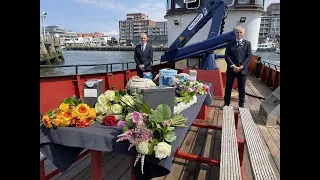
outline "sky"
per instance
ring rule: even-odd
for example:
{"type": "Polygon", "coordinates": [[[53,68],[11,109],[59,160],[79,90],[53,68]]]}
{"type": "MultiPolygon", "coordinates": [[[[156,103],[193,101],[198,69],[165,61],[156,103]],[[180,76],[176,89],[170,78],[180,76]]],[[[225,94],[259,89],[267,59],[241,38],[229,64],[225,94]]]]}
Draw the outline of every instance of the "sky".
{"type": "MultiPolygon", "coordinates": [[[[40,0],[40,14],[45,11],[47,14],[45,24],[46,26],[51,25],[58,25],[77,33],[84,33],[99,32],[106,33],[104,34],[118,38],[119,21],[126,19],[126,14],[139,12],[147,14],[150,20],[157,21],[165,21],[164,16],[166,12],[166,0],[40,0]]],[[[280,2],[280,0],[266,0],[265,7],[274,2],[280,2]]],[[[42,26],[41,17],[40,19],[40,29],[42,26]]]]}

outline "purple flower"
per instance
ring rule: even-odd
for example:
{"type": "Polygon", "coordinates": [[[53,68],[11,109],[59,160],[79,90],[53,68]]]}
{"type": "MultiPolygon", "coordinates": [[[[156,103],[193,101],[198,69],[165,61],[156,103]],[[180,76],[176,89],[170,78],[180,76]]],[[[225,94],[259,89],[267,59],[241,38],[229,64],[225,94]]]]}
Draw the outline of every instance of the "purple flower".
{"type": "Polygon", "coordinates": [[[138,124],[142,119],[142,115],[138,112],[134,111],[131,116],[132,122],[136,124],[138,124]]]}
{"type": "Polygon", "coordinates": [[[118,120],[117,126],[118,124],[118,128],[122,129],[125,124],[125,121],[121,120],[119,122],[118,120]]]}

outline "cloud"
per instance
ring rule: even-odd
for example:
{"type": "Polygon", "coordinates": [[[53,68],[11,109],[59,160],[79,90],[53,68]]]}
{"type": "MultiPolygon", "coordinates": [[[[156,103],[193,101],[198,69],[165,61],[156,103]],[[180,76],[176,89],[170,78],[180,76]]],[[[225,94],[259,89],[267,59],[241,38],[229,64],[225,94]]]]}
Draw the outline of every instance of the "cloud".
{"type": "Polygon", "coordinates": [[[161,21],[165,20],[164,16],[166,12],[166,0],[160,0],[155,2],[154,0],[139,0],[139,2],[136,6],[136,8],[126,5],[128,4],[121,3],[115,0],[72,0],[75,2],[88,5],[94,6],[105,10],[112,11],[122,12],[123,14],[124,15],[128,13],[144,13],[148,15],[149,19],[156,21],[161,21]]]}
{"type": "MultiPolygon", "coordinates": [[[[108,12],[113,13],[110,11],[114,11],[122,13],[125,18],[125,14],[132,13],[143,13],[147,14],[150,20],[157,21],[165,21],[164,16],[166,12],[166,0],[159,0],[155,2],[155,0],[139,0],[139,2],[135,7],[131,7],[131,6],[120,2],[116,0],[73,0],[74,2],[91,6],[105,10],[108,12]]],[[[95,27],[103,26],[106,27],[104,31],[104,34],[109,36],[113,36],[114,37],[119,38],[118,22],[121,20],[126,20],[124,19],[118,19],[120,20],[109,21],[108,24],[100,22],[95,23],[100,25],[95,27]]]]}

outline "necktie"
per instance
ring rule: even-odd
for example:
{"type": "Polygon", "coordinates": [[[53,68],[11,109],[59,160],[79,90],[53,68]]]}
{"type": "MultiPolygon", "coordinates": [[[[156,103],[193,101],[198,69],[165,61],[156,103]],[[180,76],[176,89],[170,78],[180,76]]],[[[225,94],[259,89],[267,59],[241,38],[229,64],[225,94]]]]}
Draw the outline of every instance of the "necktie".
{"type": "Polygon", "coordinates": [[[241,46],[241,41],[237,41],[237,47],[241,46]]]}
{"type": "Polygon", "coordinates": [[[142,53],[144,50],[144,45],[142,43],[141,47],[142,53]]]}

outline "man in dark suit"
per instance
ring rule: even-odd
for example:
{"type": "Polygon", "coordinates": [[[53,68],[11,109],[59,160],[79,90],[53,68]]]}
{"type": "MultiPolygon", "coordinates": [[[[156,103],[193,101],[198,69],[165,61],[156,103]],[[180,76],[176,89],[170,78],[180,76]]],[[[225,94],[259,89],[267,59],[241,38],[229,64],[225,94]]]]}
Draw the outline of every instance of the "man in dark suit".
{"type": "Polygon", "coordinates": [[[136,63],[136,65],[137,75],[142,78],[143,78],[143,72],[151,72],[152,68],[151,63],[153,59],[153,48],[151,44],[147,44],[147,35],[144,33],[142,33],[140,37],[141,44],[137,45],[135,49],[134,55],[134,59],[136,63]]]}
{"type": "Polygon", "coordinates": [[[250,58],[252,54],[251,45],[250,41],[244,40],[243,38],[245,29],[241,26],[237,26],[235,29],[236,40],[229,42],[227,45],[225,53],[225,59],[227,64],[226,79],[226,85],[224,99],[224,106],[228,106],[230,105],[230,101],[232,86],[235,78],[237,78],[238,83],[239,99],[239,107],[244,107],[245,97],[245,91],[246,81],[248,70],[248,65],[250,58]]]}

